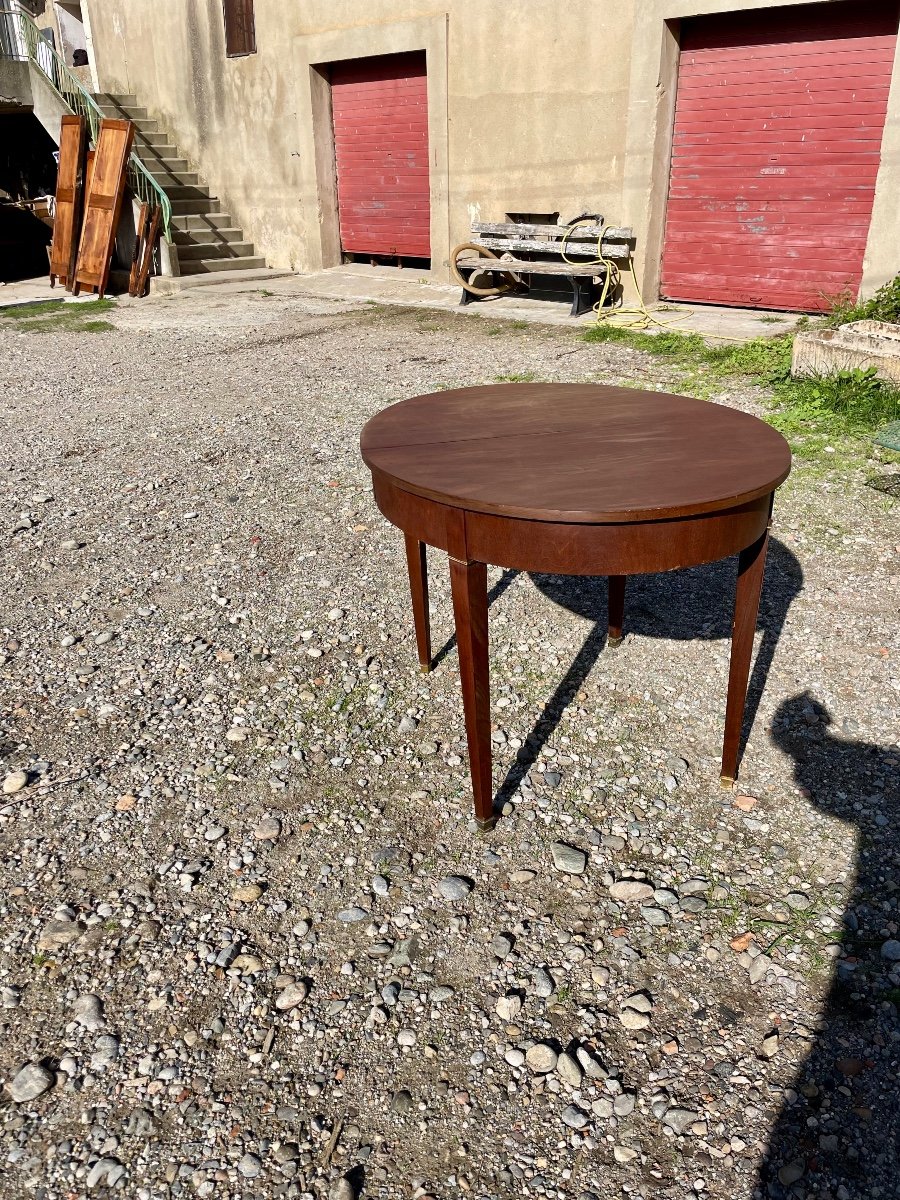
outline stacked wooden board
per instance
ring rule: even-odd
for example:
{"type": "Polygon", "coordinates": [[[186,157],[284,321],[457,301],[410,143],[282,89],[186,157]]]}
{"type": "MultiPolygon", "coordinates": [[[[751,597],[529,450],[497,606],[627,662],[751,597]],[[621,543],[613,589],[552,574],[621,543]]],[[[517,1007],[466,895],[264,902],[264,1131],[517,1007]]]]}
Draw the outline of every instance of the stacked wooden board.
{"type": "MultiPolygon", "coordinates": [[[[126,178],[135,129],[131,120],[101,119],[95,150],[88,150],[88,133],[84,117],[65,115],[61,123],[59,166],[56,196],[56,214],[50,256],[51,286],[59,281],[76,295],[84,288],[103,296],[107,288],[126,185],[126,178]]],[[[161,221],[161,210],[143,203],[140,210],[128,291],[133,296],[143,295],[146,289],[161,221]]]]}
{"type": "Polygon", "coordinates": [[[82,287],[92,288],[101,297],[106,291],[125,187],[127,167],[134,135],[134,123],[125,120],[103,119],[101,124],[89,185],[85,192],[84,213],[73,288],[73,293],[78,295],[82,287]]]}
{"type": "Polygon", "coordinates": [[[58,280],[70,291],[73,285],[78,244],[82,219],[82,208],[85,185],[87,138],[86,122],[82,116],[64,115],[61,120],[61,129],[55,215],[50,253],[50,280],[53,287],[58,280]]]}

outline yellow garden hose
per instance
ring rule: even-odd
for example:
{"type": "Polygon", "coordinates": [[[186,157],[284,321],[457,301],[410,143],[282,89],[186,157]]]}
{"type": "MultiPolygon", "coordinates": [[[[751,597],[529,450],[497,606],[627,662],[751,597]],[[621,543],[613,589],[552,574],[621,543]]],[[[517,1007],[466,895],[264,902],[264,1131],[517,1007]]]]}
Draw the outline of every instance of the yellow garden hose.
{"type": "Polygon", "coordinates": [[[603,283],[600,298],[593,307],[597,323],[601,324],[611,317],[629,317],[633,319],[622,322],[616,321],[613,327],[639,330],[657,326],[665,328],[691,318],[693,310],[683,310],[683,315],[671,319],[661,320],[648,310],[643,300],[636,276],[633,257],[629,257],[629,271],[640,306],[633,308],[626,308],[612,304],[606,308],[607,298],[614,295],[621,282],[621,273],[617,263],[603,255],[602,242],[605,224],[601,219],[600,231],[597,241],[597,258],[586,261],[582,259],[574,260],[567,256],[566,247],[571,236],[578,227],[585,224],[596,225],[596,219],[592,217],[582,217],[570,223],[562,240],[562,258],[571,265],[595,265],[602,266],[603,283]]]}

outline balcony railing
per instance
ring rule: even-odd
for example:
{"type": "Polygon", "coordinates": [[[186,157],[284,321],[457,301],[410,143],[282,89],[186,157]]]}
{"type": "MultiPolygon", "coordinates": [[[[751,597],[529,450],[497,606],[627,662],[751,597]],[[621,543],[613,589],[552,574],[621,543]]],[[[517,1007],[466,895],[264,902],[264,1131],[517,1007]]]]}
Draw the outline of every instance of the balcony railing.
{"type": "MultiPolygon", "coordinates": [[[[99,125],[103,115],[95,99],[82,85],[50,43],[43,37],[39,28],[28,14],[17,8],[0,8],[0,58],[29,62],[39,69],[71,113],[83,116],[87,124],[91,143],[95,144],[99,133],[99,125]]],[[[171,241],[171,203],[165,191],[146,167],[136,152],[132,151],[128,166],[127,181],[132,192],[140,200],[161,209],[163,233],[167,241],[171,241]]]]}

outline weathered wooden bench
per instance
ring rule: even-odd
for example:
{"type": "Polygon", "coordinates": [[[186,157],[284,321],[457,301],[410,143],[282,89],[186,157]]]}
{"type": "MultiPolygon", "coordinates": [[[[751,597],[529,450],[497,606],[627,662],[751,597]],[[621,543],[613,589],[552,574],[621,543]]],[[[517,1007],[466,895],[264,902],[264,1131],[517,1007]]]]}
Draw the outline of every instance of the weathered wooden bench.
{"type": "Polygon", "coordinates": [[[587,223],[574,226],[509,222],[505,223],[473,223],[471,241],[456,248],[451,257],[451,269],[463,289],[461,304],[465,305],[513,290],[528,290],[522,276],[541,275],[567,277],[573,291],[572,316],[577,316],[594,306],[594,280],[605,276],[605,268],[598,261],[598,239],[602,238],[599,248],[604,258],[627,262],[632,252],[633,230],[628,227],[609,227],[587,223]],[[474,286],[470,282],[475,273],[492,275],[492,286],[474,286]]]}

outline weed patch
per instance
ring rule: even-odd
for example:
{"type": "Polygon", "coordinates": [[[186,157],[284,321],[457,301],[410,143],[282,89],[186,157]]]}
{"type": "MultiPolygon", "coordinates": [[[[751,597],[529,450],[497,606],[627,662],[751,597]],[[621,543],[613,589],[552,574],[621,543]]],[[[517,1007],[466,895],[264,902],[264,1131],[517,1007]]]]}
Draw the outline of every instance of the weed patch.
{"type": "MultiPolygon", "coordinates": [[[[885,423],[900,419],[900,390],[877,377],[874,369],[842,371],[832,376],[795,379],[791,376],[793,333],[762,337],[737,345],[709,347],[699,335],[669,331],[655,335],[603,324],[590,329],[583,335],[586,342],[617,342],[667,359],[684,372],[694,389],[708,394],[709,384],[737,376],[771,390],[769,422],[783,433],[802,437],[795,448],[807,458],[825,451],[834,452],[826,443],[837,438],[867,438],[885,423]]],[[[881,302],[880,313],[891,310],[893,291],[882,289],[889,299],[881,302]]],[[[900,283],[894,280],[898,310],[900,319],[900,283]]],[[[877,297],[868,304],[873,307],[877,297]]]]}
{"type": "Polygon", "coordinates": [[[900,323],[900,274],[880,288],[869,300],[858,302],[849,297],[839,297],[834,303],[831,312],[826,320],[826,324],[832,327],[851,322],[862,320],[875,320],[893,323],[900,323]]]}
{"type": "Polygon", "coordinates": [[[494,377],[494,382],[499,383],[519,383],[534,382],[538,380],[538,376],[533,372],[528,372],[504,374],[494,377]]]}
{"type": "Polygon", "coordinates": [[[115,326],[108,321],[96,319],[97,315],[115,309],[115,301],[105,298],[78,304],[54,300],[31,305],[21,305],[0,309],[0,319],[15,321],[19,330],[31,332],[79,332],[98,333],[114,330],[115,326]]]}

